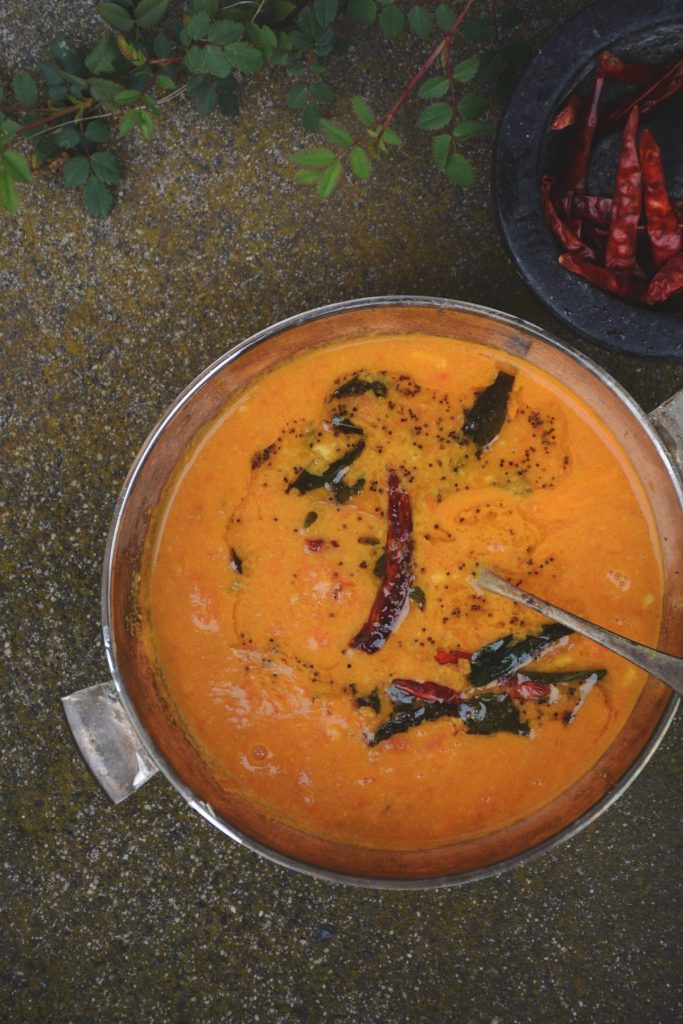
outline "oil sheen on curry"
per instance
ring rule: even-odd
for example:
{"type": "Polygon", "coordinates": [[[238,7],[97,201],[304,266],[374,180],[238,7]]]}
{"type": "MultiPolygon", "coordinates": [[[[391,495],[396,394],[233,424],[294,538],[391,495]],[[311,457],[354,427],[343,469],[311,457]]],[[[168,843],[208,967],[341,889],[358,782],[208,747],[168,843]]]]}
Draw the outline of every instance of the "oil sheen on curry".
{"type": "Polygon", "coordinates": [[[437,846],[500,829],[545,805],[584,774],[621,730],[645,682],[645,674],[578,635],[475,585],[479,565],[608,628],[654,646],[657,641],[661,610],[661,565],[650,507],[626,455],[598,417],[556,380],[512,357],[458,341],[414,335],[363,339],[313,350],[262,376],[231,403],[186,454],[159,507],[143,574],[146,643],[172,701],[199,750],[226,789],[240,792],[273,818],[331,840],[376,848],[411,849],[437,846]]]}

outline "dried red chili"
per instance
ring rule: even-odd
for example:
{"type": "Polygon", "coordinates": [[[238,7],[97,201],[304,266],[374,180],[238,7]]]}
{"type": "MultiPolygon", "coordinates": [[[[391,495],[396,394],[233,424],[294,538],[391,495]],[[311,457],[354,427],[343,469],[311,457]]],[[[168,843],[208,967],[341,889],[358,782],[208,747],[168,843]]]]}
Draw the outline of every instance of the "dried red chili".
{"type": "Polygon", "coordinates": [[[431,681],[419,681],[407,679],[394,679],[391,684],[395,689],[425,702],[441,704],[452,704],[464,702],[465,698],[458,692],[450,688],[431,681]]]}
{"type": "Polygon", "coordinates": [[[683,56],[669,64],[649,83],[644,86],[637,94],[628,96],[619,104],[606,113],[600,120],[598,134],[602,136],[614,130],[624,118],[629,115],[634,106],[638,106],[642,117],[650,116],[660,105],[678,92],[683,86],[683,56]]]}
{"type": "Polygon", "coordinates": [[[642,134],[640,141],[640,154],[644,191],[644,200],[647,228],[654,265],[658,269],[683,248],[683,237],[676,213],[673,208],[668,193],[661,157],[661,150],[647,128],[642,134]]]}
{"type": "Polygon", "coordinates": [[[515,677],[511,677],[510,679],[506,678],[498,681],[501,689],[507,693],[512,699],[531,700],[539,700],[547,698],[550,693],[550,684],[545,682],[541,682],[530,679],[515,677]]]}
{"type": "Polygon", "coordinates": [[[583,102],[576,124],[576,137],[572,154],[569,159],[569,166],[564,181],[564,191],[568,193],[585,192],[588,167],[592,144],[598,121],[598,109],[604,83],[604,74],[598,71],[591,93],[583,102]]]}
{"type": "Polygon", "coordinates": [[[639,108],[634,106],[628,118],[623,132],[610,221],[605,252],[605,264],[608,269],[623,273],[630,273],[634,268],[638,223],[640,216],[642,200],[642,176],[637,145],[637,132],[639,116],[639,108]]]}
{"type": "MultiPolygon", "coordinates": [[[[559,204],[565,216],[569,213],[583,222],[593,223],[600,227],[607,227],[611,216],[612,204],[612,197],[581,194],[572,196],[555,197],[555,201],[559,204]]],[[[679,223],[683,223],[683,200],[671,199],[671,205],[679,223]]]]}
{"type": "Polygon", "coordinates": [[[584,260],[567,252],[559,257],[559,262],[569,270],[582,277],[603,290],[626,300],[642,302],[648,301],[647,296],[648,292],[647,283],[641,279],[616,272],[584,260]]]}
{"type": "Polygon", "coordinates": [[[440,650],[436,652],[435,659],[440,665],[449,664],[456,664],[461,660],[465,660],[470,661],[473,653],[471,652],[455,648],[457,649],[445,650],[440,650]]]}
{"type": "Polygon", "coordinates": [[[350,644],[352,648],[370,653],[379,650],[401,622],[408,608],[409,596],[414,577],[412,559],[413,546],[412,527],[412,514],[409,496],[402,486],[397,473],[391,470],[388,482],[388,497],[386,557],[383,579],[366,622],[350,644]]]}
{"type": "Polygon", "coordinates": [[[598,58],[597,66],[607,77],[624,84],[647,84],[653,81],[659,74],[659,67],[639,62],[626,62],[610,51],[602,51],[598,58]]]}
{"type": "Polygon", "coordinates": [[[582,98],[577,94],[573,93],[569,97],[564,107],[558,113],[552,121],[550,126],[551,130],[562,130],[574,124],[576,121],[582,106],[582,98]]]}
{"type": "Polygon", "coordinates": [[[596,261],[597,257],[596,252],[582,241],[561,217],[553,202],[551,195],[555,180],[548,176],[544,176],[541,181],[541,195],[546,223],[561,246],[564,250],[575,253],[585,259],[596,261]]]}
{"type": "Polygon", "coordinates": [[[612,204],[612,198],[584,194],[572,196],[571,201],[571,213],[582,221],[592,223],[600,227],[607,227],[611,216],[612,204]]]}
{"type": "Polygon", "coordinates": [[[647,301],[651,304],[665,301],[672,295],[683,288],[683,251],[674,256],[655,274],[650,283],[647,293],[647,301]]]}

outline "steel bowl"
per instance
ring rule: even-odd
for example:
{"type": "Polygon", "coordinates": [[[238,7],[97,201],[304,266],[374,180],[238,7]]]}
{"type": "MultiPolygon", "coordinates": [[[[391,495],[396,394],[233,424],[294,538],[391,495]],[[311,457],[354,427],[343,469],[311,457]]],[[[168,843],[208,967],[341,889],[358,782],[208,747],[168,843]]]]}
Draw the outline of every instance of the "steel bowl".
{"type": "MultiPolygon", "coordinates": [[[[655,751],[673,717],[679,700],[664,685],[649,677],[631,716],[614,742],[586,774],[549,804],[520,821],[487,835],[431,849],[392,850],[340,844],[273,820],[241,795],[223,790],[181,722],[155,672],[140,637],[139,578],[141,559],[152,516],[163,490],[186,449],[229,400],[257,377],[303,350],[374,334],[408,335],[417,332],[474,343],[514,355],[558,378],[588,404],[620,440],[650,498],[662,552],[665,578],[664,610],[658,647],[680,655],[683,632],[683,576],[680,572],[683,550],[683,495],[675,461],[657,431],[631,397],[596,364],[537,328],[513,316],[463,302],[435,298],[392,296],[357,300],[318,308],[278,323],[240,343],[212,364],[178,397],[151,432],[130,469],[115,508],[104,558],[102,589],[102,612],[104,643],[113,681],[82,690],[63,699],[66,712],[80,750],[101,785],[118,803],[159,769],[192,807],[228,836],[279,864],[314,876],[369,887],[405,889],[454,885],[489,876],[525,862],[583,830],[627,788],[655,751]]],[[[671,446],[680,438],[683,392],[658,413],[658,421],[671,446]]]]}

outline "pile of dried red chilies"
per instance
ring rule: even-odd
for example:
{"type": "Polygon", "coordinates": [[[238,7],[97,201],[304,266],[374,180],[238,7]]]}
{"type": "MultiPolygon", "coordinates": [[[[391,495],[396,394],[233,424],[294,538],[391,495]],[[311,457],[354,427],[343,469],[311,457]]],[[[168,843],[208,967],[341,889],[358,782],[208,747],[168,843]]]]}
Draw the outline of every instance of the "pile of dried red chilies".
{"type": "Polygon", "coordinates": [[[628,62],[607,51],[599,55],[594,85],[585,99],[573,94],[551,124],[553,131],[574,125],[575,139],[562,180],[547,175],[541,179],[541,197],[546,223],[563,250],[559,258],[563,266],[602,289],[623,299],[650,304],[661,303],[683,288],[683,201],[669,198],[659,146],[647,128],[638,139],[638,122],[683,88],[683,56],[661,69],[652,65],[628,62]],[[587,194],[587,174],[594,139],[614,130],[625,120],[613,197],[600,197],[587,194]],[[599,110],[605,78],[636,86],[637,90],[608,111],[599,110]]]}

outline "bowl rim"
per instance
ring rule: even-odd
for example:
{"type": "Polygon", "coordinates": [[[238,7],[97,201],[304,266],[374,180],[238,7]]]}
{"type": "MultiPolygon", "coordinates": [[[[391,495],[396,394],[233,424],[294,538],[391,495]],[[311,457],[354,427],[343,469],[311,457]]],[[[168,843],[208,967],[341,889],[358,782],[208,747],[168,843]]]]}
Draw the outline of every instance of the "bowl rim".
{"type": "Polygon", "coordinates": [[[216,814],[210,805],[199,799],[158,750],[130,698],[118,666],[112,631],[111,586],[117,542],[124,510],[139,474],[162,431],[197,391],[247,351],[287,330],[310,321],[370,308],[392,307],[421,307],[464,312],[519,329],[538,338],[576,361],[615,393],[629,409],[649,436],[664,464],[683,510],[683,488],[670,453],[643,411],[627,391],[605,370],[587,356],[523,319],[482,305],[447,298],[405,295],[388,295],[347,300],[314,308],[279,321],[235,344],[202,371],[165,410],[142,444],[125,478],[115,504],[104,552],[101,582],[101,610],[104,647],[110,672],[117,694],[141,743],[160,770],[189,805],[213,825],[236,842],[276,864],[321,880],[339,882],[356,887],[389,890],[418,890],[458,886],[498,875],[528,862],[573,837],[594,821],[622,795],[648,763],[668,730],[680,702],[679,695],[672,693],[652,734],[634,761],[609,791],[582,815],[556,834],[524,851],[480,868],[444,876],[401,878],[353,875],[321,867],[282,853],[254,839],[216,814]]]}

